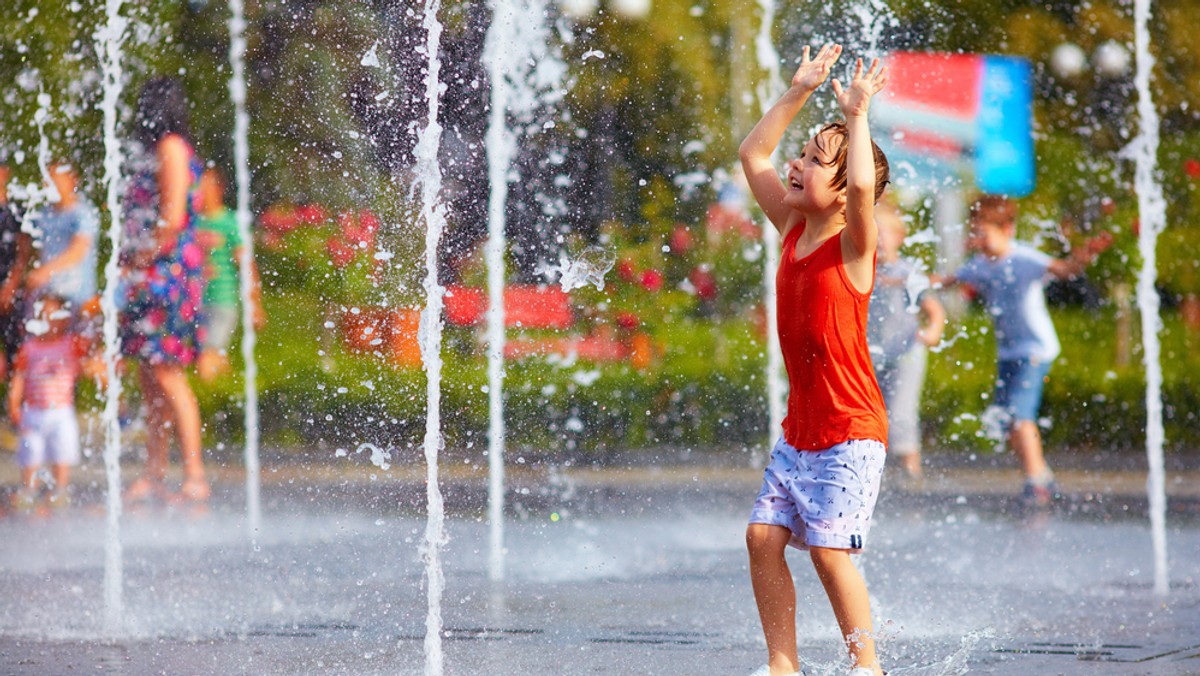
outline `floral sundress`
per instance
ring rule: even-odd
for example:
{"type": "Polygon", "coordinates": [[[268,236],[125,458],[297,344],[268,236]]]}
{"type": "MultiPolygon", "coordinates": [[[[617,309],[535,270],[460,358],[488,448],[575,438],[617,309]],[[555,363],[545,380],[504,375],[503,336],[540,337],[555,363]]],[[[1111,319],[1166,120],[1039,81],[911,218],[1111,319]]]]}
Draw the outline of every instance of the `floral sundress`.
{"type": "Polygon", "coordinates": [[[122,248],[126,287],[123,310],[119,322],[123,354],[149,364],[178,364],[186,367],[195,360],[203,341],[202,301],[203,297],[205,252],[196,240],[196,216],[198,212],[199,180],[203,168],[189,143],[191,184],[188,191],[186,224],[178,235],[177,244],[169,253],[156,257],[148,267],[136,268],[131,266],[136,254],[156,247],[155,232],[159,216],[159,196],[156,161],[152,153],[145,153],[134,171],[126,194],[125,243],[122,248]]]}

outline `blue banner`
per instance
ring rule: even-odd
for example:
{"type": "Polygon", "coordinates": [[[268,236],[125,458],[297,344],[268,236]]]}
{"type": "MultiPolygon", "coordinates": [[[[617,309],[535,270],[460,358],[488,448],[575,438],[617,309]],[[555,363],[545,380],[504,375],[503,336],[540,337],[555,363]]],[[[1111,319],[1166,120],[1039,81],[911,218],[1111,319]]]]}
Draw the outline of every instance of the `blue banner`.
{"type": "Polygon", "coordinates": [[[1017,197],[1028,195],[1035,187],[1035,156],[1032,132],[1032,70],[1030,62],[1022,58],[1001,56],[985,56],[980,86],[981,92],[975,155],[975,178],[977,186],[986,193],[1001,194],[1017,197]]]}

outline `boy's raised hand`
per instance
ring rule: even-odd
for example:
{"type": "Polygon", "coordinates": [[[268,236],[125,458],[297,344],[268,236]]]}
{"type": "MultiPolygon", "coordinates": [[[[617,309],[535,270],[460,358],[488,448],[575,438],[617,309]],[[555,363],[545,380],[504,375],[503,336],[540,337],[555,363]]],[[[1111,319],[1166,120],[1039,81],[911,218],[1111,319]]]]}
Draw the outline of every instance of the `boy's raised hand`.
{"type": "Polygon", "coordinates": [[[791,81],[792,86],[809,92],[813,91],[825,81],[842,52],[842,46],[835,44],[826,44],[820,49],[815,58],[810,60],[810,49],[807,45],[803,49],[801,63],[791,81]]]}
{"type": "Polygon", "coordinates": [[[855,72],[848,88],[844,89],[838,79],[831,81],[838,104],[846,118],[866,115],[871,97],[883,89],[889,78],[889,72],[887,68],[881,68],[879,60],[875,59],[868,70],[864,74],[862,59],[856,61],[855,72]]]}

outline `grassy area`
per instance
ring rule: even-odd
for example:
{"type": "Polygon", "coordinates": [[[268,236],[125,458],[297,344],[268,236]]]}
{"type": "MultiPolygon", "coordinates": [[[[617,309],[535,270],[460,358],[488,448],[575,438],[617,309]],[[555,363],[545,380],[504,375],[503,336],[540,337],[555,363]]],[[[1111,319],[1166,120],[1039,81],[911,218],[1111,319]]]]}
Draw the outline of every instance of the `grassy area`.
{"type": "MultiPolygon", "coordinates": [[[[691,317],[660,326],[653,337],[661,352],[652,367],[640,371],[625,363],[599,365],[541,357],[509,362],[506,377],[506,415],[510,447],[531,452],[601,457],[612,450],[665,445],[700,448],[732,448],[763,443],[767,427],[764,343],[759,325],[749,318],[716,322],[691,317]]],[[[338,338],[336,313],[312,295],[298,290],[267,295],[269,322],[259,341],[259,388],[265,441],[273,447],[353,448],[365,440],[417,453],[425,429],[425,376],[419,369],[396,368],[385,358],[346,352],[338,338]]],[[[1050,450],[1093,448],[1124,450],[1141,448],[1145,418],[1140,336],[1135,315],[1127,364],[1119,364],[1115,311],[1055,308],[1053,314],[1064,348],[1050,375],[1042,411],[1048,424],[1045,433],[1050,450]]],[[[992,389],[995,364],[989,322],[974,309],[948,330],[949,347],[931,355],[922,409],[928,446],[966,452],[992,448],[978,420],[992,389]]],[[[476,330],[450,326],[445,335],[442,413],[447,446],[458,449],[483,448],[487,428],[486,362],[476,330]]],[[[1200,336],[1185,329],[1177,314],[1165,314],[1162,334],[1168,443],[1175,447],[1200,448],[1200,421],[1194,374],[1200,373],[1200,355],[1195,348],[1200,336]]],[[[240,349],[234,348],[235,373],[211,383],[196,382],[210,447],[221,441],[239,443],[242,423],[240,349]]]]}

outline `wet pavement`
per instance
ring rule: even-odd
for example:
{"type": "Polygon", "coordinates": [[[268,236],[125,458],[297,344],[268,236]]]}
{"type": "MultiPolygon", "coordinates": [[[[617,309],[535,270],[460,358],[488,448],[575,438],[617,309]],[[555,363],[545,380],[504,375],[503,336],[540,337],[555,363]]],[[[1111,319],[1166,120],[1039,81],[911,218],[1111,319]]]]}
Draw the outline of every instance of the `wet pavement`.
{"type": "MultiPolygon", "coordinates": [[[[0,674],[423,674],[426,607],[421,554],[423,469],[399,464],[384,469],[350,458],[342,465],[273,464],[264,475],[264,529],[251,545],[240,512],[240,478],[235,471],[217,472],[216,497],[207,513],[178,506],[133,510],[122,519],[125,574],[125,626],[103,627],[103,514],[99,511],[98,467],[82,468],[76,505],[62,515],[5,517],[0,523],[0,674]]],[[[1049,510],[1020,510],[1014,497],[1021,481],[1006,464],[934,458],[928,478],[918,486],[889,474],[862,566],[871,588],[882,657],[892,674],[1200,674],[1200,472],[1178,463],[1168,474],[1170,594],[1161,599],[1152,592],[1154,563],[1136,457],[1120,462],[1081,462],[1058,471],[1065,498],[1049,510]]],[[[574,468],[535,463],[513,464],[505,582],[488,581],[485,476],[472,464],[448,458],[444,484],[449,510],[443,641],[447,674],[747,674],[765,659],[742,544],[745,516],[761,475],[757,469],[711,463],[574,468]]],[[[845,674],[831,610],[804,554],[790,555],[799,598],[798,627],[802,657],[810,674],[845,674]]]]}

